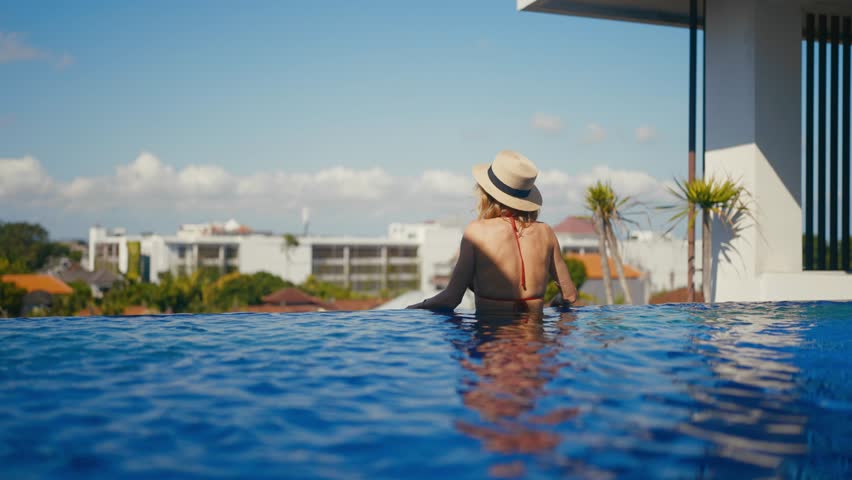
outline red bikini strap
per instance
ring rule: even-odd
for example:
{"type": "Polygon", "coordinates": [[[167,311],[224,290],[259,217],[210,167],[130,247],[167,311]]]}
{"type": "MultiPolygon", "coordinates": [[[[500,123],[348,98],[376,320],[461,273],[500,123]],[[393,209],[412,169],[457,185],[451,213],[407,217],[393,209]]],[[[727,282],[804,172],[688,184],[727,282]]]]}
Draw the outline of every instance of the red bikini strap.
{"type": "Polygon", "coordinates": [[[515,237],[519,255],[521,267],[521,286],[523,290],[526,290],[525,273],[525,269],[524,260],[522,254],[518,231],[515,219],[513,215],[509,215],[515,237]]]}

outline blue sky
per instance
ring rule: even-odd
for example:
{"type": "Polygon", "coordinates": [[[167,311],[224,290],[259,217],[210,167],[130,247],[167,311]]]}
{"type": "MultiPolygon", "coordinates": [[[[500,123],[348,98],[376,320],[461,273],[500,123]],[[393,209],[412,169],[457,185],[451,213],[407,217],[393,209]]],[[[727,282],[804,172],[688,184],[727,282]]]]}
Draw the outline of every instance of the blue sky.
{"type": "Polygon", "coordinates": [[[84,236],[89,224],[122,225],[133,231],[173,232],[178,224],[234,217],[256,228],[280,231],[297,230],[302,206],[311,207],[313,229],[319,233],[381,234],[390,221],[415,221],[470,212],[470,165],[490,161],[504,147],[519,150],[540,166],[546,199],[542,219],[556,222],[564,214],[582,212],[577,193],[591,178],[606,177],[629,193],[658,200],[661,183],[685,174],[687,139],[687,30],[516,11],[513,0],[484,0],[412,2],[371,1],[257,2],[239,6],[233,2],[4,2],[0,12],[0,219],[41,221],[58,237],[84,236]]]}

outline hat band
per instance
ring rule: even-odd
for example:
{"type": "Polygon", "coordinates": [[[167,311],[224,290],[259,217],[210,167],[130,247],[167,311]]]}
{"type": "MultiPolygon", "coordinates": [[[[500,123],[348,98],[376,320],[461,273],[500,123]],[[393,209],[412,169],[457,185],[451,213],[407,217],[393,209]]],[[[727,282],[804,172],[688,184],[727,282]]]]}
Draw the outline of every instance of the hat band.
{"type": "Polygon", "coordinates": [[[502,192],[511,196],[519,198],[526,198],[530,195],[531,189],[524,190],[518,189],[513,188],[502,182],[494,173],[490,165],[487,172],[489,178],[496,188],[502,192]]]}

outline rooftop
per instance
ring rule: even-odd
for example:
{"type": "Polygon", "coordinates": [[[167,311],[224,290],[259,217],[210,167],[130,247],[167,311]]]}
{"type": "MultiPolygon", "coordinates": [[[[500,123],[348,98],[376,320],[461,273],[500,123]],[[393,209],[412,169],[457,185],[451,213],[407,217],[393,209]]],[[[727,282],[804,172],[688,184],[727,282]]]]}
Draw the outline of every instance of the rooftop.
{"type": "Polygon", "coordinates": [[[7,274],[0,277],[0,280],[7,283],[13,283],[28,292],[43,291],[52,294],[70,294],[74,290],[61,280],[53,276],[41,274],[7,274]]]}
{"type": "MultiPolygon", "coordinates": [[[[689,16],[690,0],[517,0],[517,9],[523,11],[564,14],[568,15],[662,25],[685,27],[689,27],[689,16]]],[[[698,25],[703,25],[704,0],[698,0],[698,25]]]]}
{"type": "Polygon", "coordinates": [[[322,308],[326,310],[335,310],[334,306],[316,297],[311,296],[296,288],[291,287],[287,287],[274,292],[262,297],[263,302],[268,305],[277,306],[314,306],[322,308]]]}
{"type": "Polygon", "coordinates": [[[58,278],[66,282],[81,281],[90,285],[94,285],[101,289],[106,288],[110,288],[117,282],[121,281],[121,277],[112,271],[101,269],[90,271],[84,269],[78,264],[70,266],[67,270],[62,271],[57,274],[58,278]]]}
{"type": "Polygon", "coordinates": [[[579,235],[594,235],[596,234],[593,222],[589,217],[573,216],[569,216],[557,224],[552,227],[554,232],[561,233],[579,235]]]}
{"type": "MultiPolygon", "coordinates": [[[[603,278],[602,272],[601,257],[599,253],[588,253],[584,254],[573,254],[568,257],[582,261],[585,267],[587,279],[599,280],[603,278]]],[[[624,264],[624,271],[626,278],[641,278],[643,273],[630,265],[624,264]]],[[[612,279],[617,278],[617,273],[613,259],[609,257],[609,266],[612,279]]]]}

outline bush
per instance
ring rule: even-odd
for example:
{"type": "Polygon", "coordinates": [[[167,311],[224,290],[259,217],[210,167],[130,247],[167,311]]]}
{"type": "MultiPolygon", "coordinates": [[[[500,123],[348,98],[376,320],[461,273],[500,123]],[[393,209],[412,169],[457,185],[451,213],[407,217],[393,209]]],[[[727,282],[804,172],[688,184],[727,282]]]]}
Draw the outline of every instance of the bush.
{"type": "Polygon", "coordinates": [[[15,317],[20,316],[23,303],[23,298],[27,291],[14,284],[0,281],[0,317],[15,317]]]}
{"type": "MultiPolygon", "coordinates": [[[[577,259],[565,256],[563,259],[569,272],[572,281],[579,292],[587,277],[587,273],[583,262],[577,259]]],[[[544,300],[546,303],[551,301],[558,292],[558,287],[555,281],[551,281],[548,285],[545,293],[544,300]]]]}

